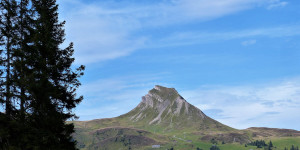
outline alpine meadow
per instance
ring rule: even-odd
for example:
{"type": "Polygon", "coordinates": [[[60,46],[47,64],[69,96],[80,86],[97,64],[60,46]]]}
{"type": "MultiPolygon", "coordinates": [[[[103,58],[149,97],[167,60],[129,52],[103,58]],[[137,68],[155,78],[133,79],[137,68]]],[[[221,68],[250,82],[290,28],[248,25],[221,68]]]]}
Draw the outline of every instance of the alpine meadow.
{"type": "Polygon", "coordinates": [[[300,144],[300,6],[300,1],[284,0],[99,0],[0,0],[0,150],[299,150],[300,144]]]}

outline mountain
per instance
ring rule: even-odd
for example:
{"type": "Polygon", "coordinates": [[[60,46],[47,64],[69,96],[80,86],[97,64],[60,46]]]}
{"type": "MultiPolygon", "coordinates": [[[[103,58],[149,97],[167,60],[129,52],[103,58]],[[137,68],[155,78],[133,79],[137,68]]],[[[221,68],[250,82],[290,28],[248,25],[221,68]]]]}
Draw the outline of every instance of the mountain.
{"type": "Polygon", "coordinates": [[[119,117],[120,118],[126,119],[138,127],[154,126],[158,126],[162,127],[164,132],[168,132],[174,130],[187,130],[200,131],[204,130],[223,131],[229,131],[233,130],[233,129],[214,120],[204,114],[201,110],[194,106],[190,104],[173,88],[168,88],[160,86],[155,86],[148,94],[142,97],[142,100],[138,106],[128,113],[119,117]]]}
{"type": "Polygon", "coordinates": [[[204,114],[201,110],[187,102],[174,88],[168,88],[157,85],[144,96],[138,106],[126,114],[113,118],[99,119],[88,121],[74,121],[76,132],[73,137],[78,141],[78,147],[82,149],[151,149],[151,145],[163,145],[166,147],[170,147],[183,144],[185,145],[194,146],[194,143],[217,143],[248,143],[254,137],[269,137],[275,135],[286,135],[299,136],[299,134],[292,130],[277,130],[273,129],[271,135],[269,128],[250,128],[246,130],[238,130],[225,125],[215,120],[204,114]]]}

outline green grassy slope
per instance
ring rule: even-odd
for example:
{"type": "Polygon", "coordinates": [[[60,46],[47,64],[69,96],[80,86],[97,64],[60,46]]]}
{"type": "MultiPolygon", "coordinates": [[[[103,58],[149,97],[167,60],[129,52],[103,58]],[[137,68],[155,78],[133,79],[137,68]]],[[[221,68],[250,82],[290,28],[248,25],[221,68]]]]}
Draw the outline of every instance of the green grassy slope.
{"type": "Polygon", "coordinates": [[[142,98],[141,103],[133,110],[125,114],[115,118],[100,119],[88,121],[74,121],[76,132],[73,137],[78,141],[78,147],[84,150],[94,149],[105,149],[109,150],[124,149],[135,149],[139,150],[148,149],[152,149],[151,146],[157,144],[163,146],[159,149],[168,149],[172,147],[175,149],[186,150],[196,149],[198,147],[207,150],[212,146],[212,141],[216,141],[221,150],[242,150],[257,149],[252,146],[245,147],[244,144],[257,139],[272,140],[279,150],[292,144],[298,145],[299,141],[300,132],[293,130],[285,130],[265,128],[250,128],[246,130],[238,130],[220,123],[205,115],[201,110],[190,104],[183,98],[178,93],[175,89],[156,86],[154,89],[150,90],[148,94],[142,98]],[[224,142],[227,144],[222,144],[224,142]]]}

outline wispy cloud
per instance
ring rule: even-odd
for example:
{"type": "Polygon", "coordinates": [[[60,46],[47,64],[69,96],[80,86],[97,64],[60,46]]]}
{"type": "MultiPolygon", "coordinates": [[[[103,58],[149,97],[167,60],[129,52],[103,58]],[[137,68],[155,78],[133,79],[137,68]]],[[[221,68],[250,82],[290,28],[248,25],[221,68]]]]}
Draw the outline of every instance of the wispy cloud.
{"type": "Polygon", "coordinates": [[[275,8],[282,7],[286,6],[288,3],[289,2],[278,0],[271,0],[270,3],[270,5],[266,8],[270,10],[275,8]]]}
{"type": "MultiPolygon", "coordinates": [[[[70,7],[75,7],[73,8],[68,8],[71,12],[66,12],[62,18],[65,19],[69,22],[66,25],[67,39],[73,41],[75,44],[76,51],[75,56],[77,58],[76,63],[81,64],[86,64],[109,60],[121,57],[126,56],[143,45],[146,39],[142,36],[136,37],[130,36],[130,27],[121,19],[99,15],[97,12],[98,10],[96,6],[92,5],[91,6],[77,1],[78,3],[72,2],[70,7]],[[127,27],[123,26],[125,23],[127,27]]],[[[63,3],[65,6],[71,3],[63,3]]]]}
{"type": "MultiPolygon", "coordinates": [[[[300,25],[292,25],[268,27],[264,28],[209,32],[201,30],[193,31],[171,31],[158,37],[154,37],[150,34],[145,32],[151,29],[172,27],[174,25],[211,20],[243,11],[259,7],[268,9],[272,9],[285,6],[287,2],[276,0],[168,0],[152,2],[138,1],[135,4],[130,1],[101,1],[87,2],[83,0],[63,0],[59,1],[62,18],[67,21],[66,27],[67,35],[67,40],[74,41],[76,52],[76,63],[81,64],[90,64],[114,59],[130,55],[140,49],[172,46],[181,45],[187,45],[210,42],[236,39],[245,40],[241,45],[248,45],[255,44],[256,40],[247,40],[262,37],[268,37],[272,38],[294,36],[300,35],[300,25]]],[[[297,81],[292,81],[290,89],[286,81],[273,86],[262,86],[258,88],[254,86],[232,87],[215,87],[209,90],[205,89],[194,90],[186,92],[188,101],[190,96],[194,104],[198,105],[205,110],[221,109],[213,111],[217,111],[221,118],[233,118],[223,120],[229,124],[237,123],[238,127],[243,128],[253,124],[245,124],[241,121],[250,120],[260,115],[267,114],[268,116],[277,117],[289,112],[280,110],[279,105],[284,106],[291,112],[298,112],[290,104],[296,105],[299,98],[297,92],[299,92],[296,85],[297,81]],[[204,99],[204,103],[193,101],[198,99],[204,99]],[[227,107],[217,106],[220,104],[227,107]],[[227,103],[233,104],[228,106],[227,103]],[[259,89],[264,92],[259,92],[259,89]]],[[[127,111],[139,101],[141,96],[160,80],[153,79],[155,75],[151,76],[102,79],[93,83],[85,84],[80,91],[86,96],[86,100],[82,103],[78,109],[78,114],[85,118],[91,118],[97,114],[109,117],[115,114],[121,114],[127,111]],[[150,81],[137,81],[138,78],[150,78],[150,81]],[[131,105],[124,108],[120,107],[126,103],[131,105]],[[110,104],[101,104],[105,101],[113,102],[110,104]],[[105,111],[110,111],[109,115],[105,115],[105,111]],[[100,105],[99,107],[94,106],[95,104],[100,105]],[[86,108],[85,111],[79,108],[86,108]]],[[[204,57],[200,60],[210,62],[217,62],[218,58],[214,60],[206,60],[211,58],[204,57]]],[[[186,61],[190,60],[191,56],[184,58],[182,56],[178,59],[182,61],[186,61]]],[[[168,59],[164,57],[164,61],[168,59]]]]}
{"type": "Polygon", "coordinates": [[[251,45],[256,44],[257,41],[255,40],[245,40],[247,41],[243,41],[241,44],[244,46],[248,46],[251,45]]]}
{"type": "MultiPolygon", "coordinates": [[[[269,83],[240,85],[241,86],[203,86],[196,89],[178,91],[187,101],[201,109],[208,115],[217,120],[223,123],[236,128],[242,129],[255,126],[260,126],[286,128],[290,128],[300,130],[299,125],[290,123],[300,119],[298,114],[300,114],[300,78],[291,78],[278,81],[274,81],[269,83]]],[[[86,120],[109,117],[114,117],[128,112],[136,106],[141,101],[141,97],[144,95],[157,84],[169,87],[173,87],[175,86],[159,81],[163,78],[167,77],[167,74],[154,74],[150,75],[130,76],[119,78],[112,78],[100,80],[83,86],[80,91],[84,93],[88,96],[82,104],[77,109],[76,113],[81,117],[80,120],[86,120]]]]}
{"type": "Polygon", "coordinates": [[[114,59],[129,55],[135,51],[147,47],[154,47],[150,44],[156,44],[155,39],[148,35],[143,33],[146,29],[187,23],[195,21],[203,21],[217,18],[252,8],[263,6],[276,7],[270,5],[280,5],[279,1],[269,0],[209,0],[169,0],[158,2],[139,2],[133,3],[129,1],[96,1],[88,3],[82,0],[60,0],[62,19],[67,20],[66,28],[67,32],[68,40],[74,41],[76,50],[75,56],[77,57],[76,63],[81,64],[89,64],[114,59]]]}
{"type": "MultiPolygon", "coordinates": [[[[187,45],[206,43],[219,41],[230,40],[238,39],[251,38],[257,37],[278,38],[283,37],[296,36],[300,35],[300,25],[284,25],[286,26],[272,27],[267,28],[249,29],[236,31],[216,32],[191,31],[187,32],[180,32],[174,33],[163,38],[157,41],[157,43],[152,45],[159,47],[187,45]]],[[[256,41],[252,40],[248,41],[246,41],[242,42],[243,46],[245,44],[247,45],[256,43],[256,41]]]]}
{"type": "Polygon", "coordinates": [[[202,87],[196,90],[184,91],[181,93],[185,98],[205,112],[207,111],[214,118],[228,125],[241,129],[256,126],[279,127],[292,128],[300,130],[300,128],[290,123],[300,119],[299,117],[300,111],[298,108],[300,107],[300,78],[294,78],[267,84],[236,86],[216,86],[202,87]],[[212,111],[218,113],[211,113],[212,111]]]}
{"type": "Polygon", "coordinates": [[[159,73],[157,74],[149,74],[135,75],[119,77],[115,77],[103,79],[96,81],[91,82],[84,85],[79,89],[79,94],[84,94],[85,98],[83,102],[77,107],[76,113],[80,118],[80,120],[85,120],[96,119],[106,117],[114,117],[128,112],[135,107],[136,107],[141,100],[141,97],[145,95],[151,89],[156,85],[162,85],[169,86],[169,85],[161,81],[161,79],[167,77],[169,73],[159,73]]]}

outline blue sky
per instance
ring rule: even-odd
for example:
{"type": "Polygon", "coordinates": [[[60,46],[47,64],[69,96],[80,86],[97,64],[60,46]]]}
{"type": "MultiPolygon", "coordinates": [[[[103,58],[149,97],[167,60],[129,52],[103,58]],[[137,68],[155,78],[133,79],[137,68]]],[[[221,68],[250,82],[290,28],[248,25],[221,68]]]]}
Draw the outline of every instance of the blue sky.
{"type": "Polygon", "coordinates": [[[66,28],[66,43],[73,41],[75,45],[76,65],[82,64],[86,66],[85,76],[81,78],[82,86],[77,92],[85,97],[84,101],[77,107],[75,111],[81,120],[115,117],[131,110],[141,101],[141,97],[156,85],[160,85],[176,88],[188,102],[196,106],[213,118],[233,127],[242,129],[254,126],[259,126],[300,129],[300,13],[300,1],[278,0],[155,0],[148,1],[144,0],[101,0],[60,0],[60,18],[67,21],[66,28]]]}

